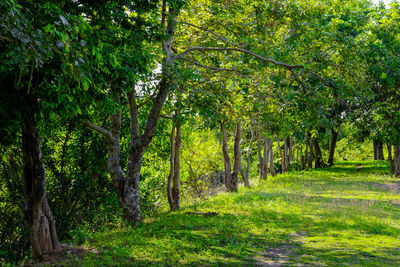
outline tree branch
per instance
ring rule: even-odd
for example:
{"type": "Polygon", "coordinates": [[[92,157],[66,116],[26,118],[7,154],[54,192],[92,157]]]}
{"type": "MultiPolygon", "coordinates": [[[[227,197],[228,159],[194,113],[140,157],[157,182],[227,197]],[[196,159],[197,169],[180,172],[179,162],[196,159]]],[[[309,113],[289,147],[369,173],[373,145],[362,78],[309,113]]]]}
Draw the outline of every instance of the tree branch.
{"type": "Polygon", "coordinates": [[[226,38],[221,36],[214,32],[206,28],[202,27],[186,22],[177,22],[179,23],[193,27],[210,33],[216,37],[221,40],[225,43],[232,45],[236,47],[241,48],[246,47],[243,45],[239,45],[230,41],[226,38]]]}
{"type": "Polygon", "coordinates": [[[204,65],[195,61],[189,59],[185,57],[181,57],[177,59],[181,60],[179,59],[181,59],[189,62],[193,64],[194,65],[196,65],[204,68],[211,69],[217,71],[229,71],[238,72],[237,70],[231,69],[221,68],[210,66],[204,65]]]}
{"type": "Polygon", "coordinates": [[[290,70],[297,68],[304,68],[304,66],[300,65],[293,65],[281,62],[275,60],[270,58],[266,58],[262,56],[248,50],[242,48],[232,47],[192,47],[174,57],[177,59],[183,58],[184,55],[190,52],[195,51],[236,51],[250,55],[262,61],[274,64],[275,65],[284,67],[290,70]]]}
{"type": "Polygon", "coordinates": [[[139,137],[139,126],[138,111],[138,107],[136,102],[135,89],[133,89],[127,93],[129,105],[130,115],[130,129],[133,136],[134,137],[139,137]]]}
{"type": "Polygon", "coordinates": [[[95,131],[101,134],[107,138],[111,140],[113,140],[113,137],[111,133],[103,128],[99,126],[93,124],[89,121],[83,121],[82,124],[95,131]]]}

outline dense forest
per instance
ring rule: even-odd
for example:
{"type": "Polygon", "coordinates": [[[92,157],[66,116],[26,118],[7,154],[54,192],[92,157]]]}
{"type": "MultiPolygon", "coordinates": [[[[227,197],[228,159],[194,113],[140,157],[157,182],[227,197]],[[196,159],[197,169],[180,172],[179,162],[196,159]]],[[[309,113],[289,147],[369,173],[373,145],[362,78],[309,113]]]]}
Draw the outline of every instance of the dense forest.
{"type": "MultiPolygon", "coordinates": [[[[203,202],[225,191],[235,196],[241,188],[252,190],[261,183],[313,169],[328,169],[344,161],[387,160],[387,176],[400,177],[400,5],[395,1],[387,5],[364,0],[235,0],[117,0],[113,1],[67,0],[1,0],[0,5],[0,152],[0,264],[17,264],[27,259],[40,263],[47,255],[65,250],[64,242],[83,238],[90,233],[121,229],[132,231],[147,221],[179,213],[184,205],[203,202]]],[[[201,217],[213,216],[220,211],[215,206],[210,213],[190,212],[201,217]]],[[[356,167],[362,171],[362,163],[356,167]]]]}

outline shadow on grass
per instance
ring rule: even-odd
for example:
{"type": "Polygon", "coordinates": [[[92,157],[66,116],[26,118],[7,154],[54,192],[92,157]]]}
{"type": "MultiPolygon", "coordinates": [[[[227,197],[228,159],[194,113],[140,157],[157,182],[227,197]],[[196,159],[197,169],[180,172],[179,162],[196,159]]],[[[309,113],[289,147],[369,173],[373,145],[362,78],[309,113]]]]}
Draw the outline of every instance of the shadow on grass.
{"type": "MultiPolygon", "coordinates": [[[[254,261],[253,256],[257,247],[264,247],[266,241],[264,235],[256,235],[241,227],[241,223],[237,217],[230,214],[220,214],[208,217],[197,215],[181,213],[171,213],[163,216],[151,222],[144,223],[133,229],[117,231],[98,235],[95,239],[90,242],[92,246],[98,247],[104,252],[97,260],[103,265],[106,257],[106,264],[113,264],[141,266],[160,265],[186,265],[190,266],[197,265],[204,266],[239,265],[252,265],[254,261]]],[[[90,262],[96,262],[96,257],[92,257],[90,262]]]]}
{"type": "MultiPolygon", "coordinates": [[[[365,208],[366,213],[345,213],[341,214],[341,210],[352,209],[356,210],[365,203],[369,204],[370,199],[352,198],[340,198],[320,196],[310,196],[300,193],[246,191],[227,195],[225,199],[212,199],[207,202],[207,206],[193,205],[179,212],[163,214],[159,217],[130,229],[123,229],[111,232],[96,234],[88,244],[102,250],[102,255],[92,255],[88,260],[88,265],[157,266],[250,266],[274,263],[278,267],[280,258],[272,253],[261,253],[269,250],[279,252],[279,247],[284,247],[286,251],[282,250],[286,259],[283,265],[326,265],[330,266],[347,265],[370,266],[394,266],[400,262],[400,250],[388,247],[377,247],[373,253],[364,250],[365,244],[348,245],[347,248],[335,247],[334,242],[349,241],[348,232],[354,233],[358,236],[369,236],[372,244],[382,237],[392,238],[400,235],[400,228],[381,222],[391,213],[400,213],[399,207],[392,206],[387,201],[373,200],[374,219],[369,217],[368,204],[365,208]],[[220,205],[233,205],[226,212],[211,216],[204,216],[200,214],[185,214],[186,210],[201,210],[211,207],[217,212],[220,205]],[[274,210],[267,205],[271,202],[281,203],[286,202],[290,205],[286,208],[274,210]],[[319,237],[318,244],[312,245],[312,237],[319,237]],[[330,238],[331,243],[323,244],[323,238],[330,238]],[[240,209],[239,213],[234,211],[240,209]]],[[[315,172],[337,175],[344,174],[353,177],[355,173],[381,174],[386,172],[389,167],[382,162],[363,163],[363,169],[359,171],[355,168],[356,163],[345,162],[332,168],[320,169],[315,172]]],[[[325,175],[317,176],[311,182],[327,183],[327,189],[353,187],[355,191],[371,190],[382,193],[382,188],[374,188],[371,182],[359,179],[346,181],[325,175]]],[[[292,177],[281,177],[285,179],[292,177]]]]}
{"type": "Polygon", "coordinates": [[[314,170],[320,172],[341,173],[348,173],[349,175],[360,174],[374,174],[379,175],[386,174],[390,174],[390,164],[386,161],[369,161],[365,162],[335,162],[334,166],[326,168],[322,168],[314,170]],[[356,166],[362,166],[361,167],[356,166]]]}

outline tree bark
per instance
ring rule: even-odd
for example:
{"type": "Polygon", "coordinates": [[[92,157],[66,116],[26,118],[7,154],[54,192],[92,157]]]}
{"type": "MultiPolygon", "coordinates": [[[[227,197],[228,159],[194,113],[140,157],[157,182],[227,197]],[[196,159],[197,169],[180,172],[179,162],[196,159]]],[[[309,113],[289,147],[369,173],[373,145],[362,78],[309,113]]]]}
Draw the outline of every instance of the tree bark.
{"type": "Polygon", "coordinates": [[[395,145],[393,148],[394,155],[393,162],[394,167],[393,168],[394,171],[393,172],[394,176],[399,177],[400,175],[400,145],[395,145]]]}
{"type": "Polygon", "coordinates": [[[274,162],[273,147],[273,143],[272,138],[269,144],[270,162],[269,167],[271,176],[276,176],[276,173],[274,167],[274,162]]]}
{"type": "Polygon", "coordinates": [[[268,172],[269,166],[268,168],[269,160],[269,155],[270,157],[269,150],[269,144],[271,140],[271,142],[273,141],[268,138],[265,139],[264,148],[264,171],[265,179],[267,179],[268,172]]]}
{"type": "Polygon", "coordinates": [[[291,141],[290,137],[287,137],[284,143],[284,155],[285,161],[284,159],[285,165],[285,172],[288,172],[289,170],[292,155],[291,154],[291,141]]]}
{"type": "Polygon", "coordinates": [[[262,154],[262,150],[260,141],[258,141],[257,144],[257,152],[259,163],[258,167],[259,173],[259,179],[262,179],[263,175],[263,163],[264,163],[262,154]]]}
{"type": "Polygon", "coordinates": [[[168,201],[171,209],[172,211],[172,206],[171,204],[173,203],[172,194],[172,189],[171,191],[172,186],[172,182],[174,175],[174,166],[175,160],[174,162],[175,150],[175,126],[173,125],[170,136],[170,169],[168,178],[167,183],[167,195],[168,201]]]}
{"type": "Polygon", "coordinates": [[[308,168],[312,168],[313,166],[314,155],[313,151],[314,145],[314,140],[313,138],[309,138],[309,147],[308,164],[308,168]]]}
{"type": "Polygon", "coordinates": [[[228,151],[228,139],[226,130],[223,124],[221,122],[222,140],[222,148],[224,163],[224,168],[225,172],[224,179],[224,183],[226,187],[230,192],[231,190],[231,185],[232,175],[231,170],[232,172],[230,159],[228,151]]]}
{"type": "Polygon", "coordinates": [[[323,161],[322,152],[317,139],[315,137],[313,142],[315,149],[315,168],[321,168],[325,166],[324,162],[323,161]]]}
{"type": "Polygon", "coordinates": [[[55,222],[50,208],[48,202],[46,194],[46,181],[40,142],[40,138],[36,126],[35,113],[36,99],[32,96],[28,96],[28,100],[22,113],[23,122],[22,131],[23,174],[24,180],[24,184],[25,202],[22,211],[24,220],[30,230],[30,238],[33,257],[36,262],[41,262],[43,255],[62,250],[56,232],[55,222]]]}
{"type": "Polygon", "coordinates": [[[238,187],[238,178],[239,172],[241,168],[241,152],[240,148],[241,134],[241,123],[239,120],[236,124],[236,128],[234,138],[234,164],[233,168],[231,186],[231,190],[229,191],[237,191],[238,187]]]}
{"type": "Polygon", "coordinates": [[[262,149],[260,142],[258,145],[258,151],[259,165],[259,169],[260,179],[262,180],[266,180],[267,178],[268,171],[269,151],[268,152],[269,146],[269,140],[268,138],[264,138],[263,140],[263,144],[262,149]]]}
{"type": "Polygon", "coordinates": [[[174,126],[172,129],[171,136],[170,167],[170,173],[168,179],[167,189],[168,193],[168,199],[171,211],[178,210],[180,206],[179,196],[180,194],[180,155],[182,139],[181,134],[181,126],[178,120],[178,112],[176,117],[176,128],[174,126]],[[177,130],[175,134],[175,129],[177,130]],[[171,186],[172,183],[172,188],[171,186]]]}
{"type": "Polygon", "coordinates": [[[391,172],[394,173],[395,169],[394,162],[392,154],[392,146],[389,144],[387,144],[388,156],[388,160],[390,164],[391,172]]]}
{"type": "Polygon", "coordinates": [[[242,123],[238,122],[235,127],[234,142],[234,165],[232,171],[230,159],[228,151],[228,139],[226,130],[223,124],[221,122],[222,140],[222,150],[224,159],[225,177],[224,182],[227,189],[232,192],[237,191],[238,187],[238,178],[239,172],[241,168],[241,153],[240,149],[241,129],[241,124],[242,123]]]}
{"type": "Polygon", "coordinates": [[[383,142],[379,140],[373,140],[374,154],[374,160],[384,160],[383,147],[383,142]]]}
{"type": "Polygon", "coordinates": [[[250,187],[249,181],[249,177],[251,158],[251,154],[252,146],[254,139],[254,131],[252,125],[250,130],[251,132],[251,139],[250,137],[249,145],[246,156],[246,169],[245,171],[241,170],[241,174],[244,182],[245,187],[250,187]]]}
{"type": "Polygon", "coordinates": [[[335,151],[336,146],[339,132],[339,128],[336,132],[332,126],[331,131],[332,136],[331,140],[329,152],[328,165],[329,166],[333,166],[334,157],[335,151]]]}
{"type": "Polygon", "coordinates": [[[286,166],[285,162],[284,153],[282,152],[282,148],[281,148],[279,140],[278,139],[277,144],[280,157],[281,165],[281,170],[283,174],[285,171],[285,164],[286,166]]]}

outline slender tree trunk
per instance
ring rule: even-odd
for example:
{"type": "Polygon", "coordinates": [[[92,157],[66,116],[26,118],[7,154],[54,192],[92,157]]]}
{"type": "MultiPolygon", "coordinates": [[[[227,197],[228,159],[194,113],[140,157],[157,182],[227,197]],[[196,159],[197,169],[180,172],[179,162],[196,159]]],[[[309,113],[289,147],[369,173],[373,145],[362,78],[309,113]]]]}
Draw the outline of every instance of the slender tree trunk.
{"type": "Polygon", "coordinates": [[[313,166],[314,155],[313,151],[314,147],[314,138],[310,138],[309,141],[310,142],[309,145],[309,151],[308,164],[308,168],[312,168],[313,166]]]}
{"type": "Polygon", "coordinates": [[[270,162],[269,167],[271,176],[276,176],[276,173],[274,167],[274,163],[273,146],[273,142],[271,138],[271,142],[269,144],[270,148],[269,146],[270,160],[269,158],[270,162]]]}
{"type": "Polygon", "coordinates": [[[392,146],[389,144],[387,144],[388,156],[388,160],[390,164],[391,171],[393,174],[395,170],[394,161],[392,155],[392,146]]]}
{"type": "Polygon", "coordinates": [[[373,141],[374,153],[374,160],[384,160],[383,147],[383,142],[379,140],[375,140],[373,141]]]}
{"type": "Polygon", "coordinates": [[[259,172],[260,178],[261,180],[265,180],[267,179],[268,165],[269,154],[268,153],[268,140],[269,139],[265,138],[263,140],[263,146],[261,147],[260,141],[258,144],[258,148],[259,168],[259,172]]]}
{"type": "Polygon", "coordinates": [[[25,108],[22,114],[23,121],[22,132],[23,173],[24,181],[25,205],[22,209],[23,217],[30,231],[30,238],[33,257],[36,262],[41,262],[43,255],[62,250],[56,232],[55,222],[50,208],[48,202],[46,194],[46,181],[39,135],[36,126],[35,113],[36,99],[32,96],[28,96],[28,103],[25,103],[25,108]]]}
{"type": "Polygon", "coordinates": [[[238,178],[239,172],[241,168],[241,152],[240,148],[241,134],[241,122],[239,121],[236,123],[236,127],[234,137],[234,162],[233,171],[231,177],[232,177],[231,184],[231,190],[229,191],[237,191],[238,187],[238,178]]]}
{"type": "Polygon", "coordinates": [[[246,169],[245,171],[241,170],[241,174],[244,182],[245,187],[250,187],[249,181],[249,177],[251,158],[251,154],[252,146],[254,139],[254,131],[252,127],[252,125],[250,130],[251,132],[251,137],[249,143],[249,145],[246,156],[246,169]]]}
{"type": "Polygon", "coordinates": [[[174,161],[175,153],[175,126],[173,126],[171,131],[170,138],[170,169],[167,182],[167,195],[168,201],[171,209],[172,211],[172,205],[173,201],[172,194],[172,181],[174,177],[174,167],[175,159],[174,161]]]}
{"type": "Polygon", "coordinates": [[[285,144],[285,170],[286,172],[289,171],[292,155],[292,150],[291,145],[292,147],[291,138],[289,137],[287,137],[285,144]]]}
{"type": "Polygon", "coordinates": [[[268,161],[268,139],[266,138],[264,138],[263,143],[263,153],[261,156],[261,146],[259,151],[260,167],[260,179],[265,180],[267,179],[268,161]]]}
{"type": "Polygon", "coordinates": [[[397,177],[399,177],[400,175],[400,145],[395,145],[393,150],[394,154],[393,162],[394,168],[393,166],[394,171],[393,174],[397,177]]]}
{"type": "Polygon", "coordinates": [[[179,122],[179,109],[175,115],[175,121],[176,127],[173,125],[170,137],[170,172],[168,177],[167,190],[168,199],[171,210],[178,210],[180,206],[179,196],[180,190],[180,155],[182,139],[181,134],[181,126],[179,122]]]}
{"type": "Polygon", "coordinates": [[[286,168],[285,158],[285,154],[283,150],[282,152],[282,148],[281,148],[279,140],[278,139],[277,144],[280,157],[281,165],[281,169],[282,173],[286,172],[285,166],[286,168]]]}
{"type": "Polygon", "coordinates": [[[315,137],[314,139],[315,155],[315,168],[321,168],[325,165],[323,161],[322,152],[317,139],[315,137]]]}
{"type": "Polygon", "coordinates": [[[305,167],[304,169],[308,168],[307,167],[307,166],[309,159],[309,147],[308,138],[305,139],[305,144],[306,144],[304,157],[305,167]]]}
{"type": "Polygon", "coordinates": [[[223,124],[221,122],[222,140],[222,149],[224,161],[224,166],[225,172],[224,179],[224,183],[226,187],[230,192],[232,190],[231,185],[232,175],[231,170],[232,172],[230,159],[228,151],[228,139],[226,130],[223,124]]]}
{"type": "Polygon", "coordinates": [[[265,179],[267,179],[268,171],[269,167],[269,155],[270,157],[269,149],[270,145],[269,145],[272,140],[268,138],[266,140],[265,138],[264,151],[264,167],[265,179]]]}
{"type": "Polygon", "coordinates": [[[301,151],[301,157],[300,155],[301,161],[301,166],[302,170],[305,170],[306,168],[306,166],[307,152],[308,154],[307,150],[308,148],[306,144],[306,149],[304,155],[303,152],[303,147],[300,147],[301,151]]]}
{"type": "Polygon", "coordinates": [[[333,166],[334,157],[336,145],[337,144],[337,140],[339,132],[339,130],[335,131],[335,130],[332,126],[331,131],[331,133],[332,135],[330,147],[329,151],[328,166],[333,166]]]}
{"type": "Polygon", "coordinates": [[[264,163],[262,154],[261,150],[261,148],[262,150],[261,145],[259,140],[257,143],[257,152],[259,163],[259,178],[262,179],[263,177],[263,169],[264,169],[263,165],[264,163]]]}

